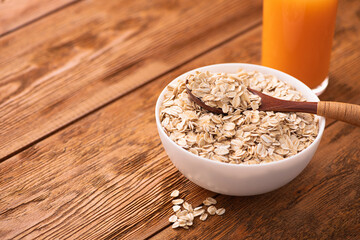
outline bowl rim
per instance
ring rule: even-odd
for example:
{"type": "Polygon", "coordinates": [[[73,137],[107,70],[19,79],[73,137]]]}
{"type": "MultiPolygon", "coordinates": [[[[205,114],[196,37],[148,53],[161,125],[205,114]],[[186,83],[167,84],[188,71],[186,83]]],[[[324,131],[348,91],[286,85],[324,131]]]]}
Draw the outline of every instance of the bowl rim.
{"type": "MultiPolygon", "coordinates": [[[[294,155],[281,160],[264,163],[256,164],[245,164],[241,163],[239,164],[231,163],[227,163],[216,161],[203,157],[196,155],[185,149],[176,144],[165,132],[163,128],[160,123],[159,114],[160,104],[160,100],[162,101],[166,89],[168,85],[191,72],[199,70],[203,68],[219,66],[239,65],[236,67],[245,69],[247,71],[246,67],[254,67],[262,70],[255,70],[256,71],[266,73],[261,71],[263,70],[268,71],[283,75],[287,78],[290,79],[306,89],[309,93],[314,98],[316,102],[321,101],[312,91],[309,87],[302,82],[296,78],[284,72],[268,67],[260,65],[255,64],[243,63],[220,63],[218,64],[213,64],[200,67],[190,70],[178,76],[168,83],[161,92],[157,100],[155,108],[155,114],[156,124],[158,129],[173,146],[178,149],[185,154],[189,154],[194,157],[210,163],[211,164],[217,164],[221,166],[242,167],[258,168],[261,167],[274,165],[284,163],[290,161],[295,158],[310,151],[310,148],[314,147],[321,140],[325,127],[325,118],[321,116],[316,115],[319,119],[319,131],[317,136],[313,142],[306,148],[300,152],[294,155]]],[[[297,89],[298,91],[303,92],[297,89]]]]}

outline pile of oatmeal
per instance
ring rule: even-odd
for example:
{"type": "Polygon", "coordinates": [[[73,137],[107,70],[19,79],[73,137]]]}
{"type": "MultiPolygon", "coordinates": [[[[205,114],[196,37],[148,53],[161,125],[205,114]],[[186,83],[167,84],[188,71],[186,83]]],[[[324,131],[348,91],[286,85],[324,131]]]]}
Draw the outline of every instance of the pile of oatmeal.
{"type": "Polygon", "coordinates": [[[278,80],[275,76],[263,74],[258,72],[249,72],[241,70],[234,74],[225,73],[197,72],[177,81],[173,82],[167,87],[162,105],[160,109],[160,121],[165,132],[175,143],[194,154],[200,156],[217,161],[238,164],[257,164],[281,160],[294,155],[308,147],[315,139],[318,133],[318,118],[311,114],[303,113],[286,113],[267,111],[258,111],[260,103],[260,98],[248,91],[247,87],[260,91],[268,95],[285,100],[300,101],[306,100],[301,94],[288,84],[278,80]],[[202,108],[190,100],[186,90],[186,79],[188,82],[187,86],[195,96],[199,98],[209,106],[221,108],[225,114],[214,114],[202,108]]]}
{"type": "Polygon", "coordinates": [[[180,193],[179,190],[174,190],[170,196],[177,199],[172,200],[173,207],[172,207],[174,214],[168,219],[172,224],[172,228],[176,228],[181,227],[185,229],[189,229],[189,227],[193,226],[194,221],[197,216],[201,221],[205,221],[209,215],[217,215],[221,216],[226,212],[225,208],[218,208],[214,205],[217,204],[217,200],[211,197],[207,197],[203,202],[203,206],[199,206],[194,208],[191,204],[178,197],[180,193]]]}

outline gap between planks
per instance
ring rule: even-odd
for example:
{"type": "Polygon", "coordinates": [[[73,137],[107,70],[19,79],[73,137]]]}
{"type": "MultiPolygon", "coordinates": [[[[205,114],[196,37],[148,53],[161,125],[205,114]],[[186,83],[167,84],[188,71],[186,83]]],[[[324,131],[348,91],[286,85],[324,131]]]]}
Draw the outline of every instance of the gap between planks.
{"type": "Polygon", "coordinates": [[[184,61],[153,78],[152,78],[136,87],[135,87],[124,93],[118,96],[115,96],[110,100],[101,104],[93,109],[81,115],[67,123],[55,129],[22,147],[5,156],[0,159],[0,163],[5,161],[10,158],[16,155],[30,147],[55,134],[60,131],[88,116],[111,104],[116,101],[149,83],[170,73],[196,59],[224,45],[232,41],[242,35],[261,26],[262,21],[260,20],[239,32],[211,47],[200,53],[184,61]]]}
{"type": "Polygon", "coordinates": [[[158,9],[164,2],[159,0],[149,5],[136,1],[123,9],[126,0],[120,1],[107,1],[105,5],[100,1],[84,1],[48,17],[32,25],[3,38],[4,51],[10,53],[1,61],[6,64],[2,70],[6,77],[1,83],[1,88],[5,90],[5,97],[1,97],[2,114],[0,124],[3,143],[0,147],[0,159],[95,109],[177,65],[240,32],[260,19],[260,1],[250,2],[245,1],[240,4],[236,0],[217,1],[217,8],[209,7],[206,0],[201,0],[197,6],[193,6],[191,0],[187,0],[182,4],[168,4],[158,9]],[[29,44],[26,35],[38,40],[29,44]],[[136,10],[133,15],[128,16],[127,8],[136,10]],[[182,32],[188,33],[185,38],[181,37],[182,32]],[[203,30],[199,31],[192,26],[198,26],[203,30]],[[178,18],[185,20],[178,24],[178,18]]]}
{"type": "MultiPolygon", "coordinates": [[[[30,25],[38,21],[55,13],[66,8],[76,4],[84,0],[72,0],[72,1],[58,7],[42,14],[32,19],[6,31],[2,33],[0,33],[0,38],[8,35],[12,33],[30,25]]],[[[1,1],[0,3],[1,5],[1,1]]]]}

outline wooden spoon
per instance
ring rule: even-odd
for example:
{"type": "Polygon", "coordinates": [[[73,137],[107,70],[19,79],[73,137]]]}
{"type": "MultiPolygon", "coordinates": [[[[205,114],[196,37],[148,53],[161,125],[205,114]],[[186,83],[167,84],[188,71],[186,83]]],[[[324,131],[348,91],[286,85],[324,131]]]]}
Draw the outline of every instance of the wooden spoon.
{"type": "MultiPolygon", "coordinates": [[[[325,101],[315,102],[300,102],[283,100],[272,97],[255,90],[248,88],[248,90],[254,94],[258,95],[261,99],[261,104],[259,108],[260,111],[268,111],[291,112],[298,112],[311,113],[326,117],[331,118],[349,123],[360,127],[360,105],[336,102],[325,101]]],[[[224,114],[222,109],[211,107],[207,105],[199,98],[193,95],[186,85],[186,90],[190,97],[190,99],[203,108],[211,112],[218,114],[224,114]]],[[[187,86],[187,80],[186,83],[187,86]]]]}

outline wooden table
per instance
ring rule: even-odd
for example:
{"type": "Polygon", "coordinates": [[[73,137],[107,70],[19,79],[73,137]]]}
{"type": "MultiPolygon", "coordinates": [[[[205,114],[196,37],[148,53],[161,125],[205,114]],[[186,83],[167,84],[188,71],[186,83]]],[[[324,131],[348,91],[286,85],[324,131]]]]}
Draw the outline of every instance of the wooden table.
{"type": "MultiPolygon", "coordinates": [[[[324,135],[315,157],[299,177],[280,189],[263,195],[248,197],[233,197],[216,194],[203,189],[188,181],[171,163],[163,149],[155,127],[154,108],[156,100],[162,89],[175,77],[191,69],[210,64],[226,62],[260,63],[262,4],[260,0],[184,1],[161,0],[147,1],[110,0],[106,1],[47,0],[6,0],[0,4],[0,231],[0,239],[141,239],[145,238],[162,239],[360,239],[360,129],[328,118],[324,135]],[[196,221],[191,230],[172,229],[168,219],[171,214],[170,191],[179,189],[188,202],[198,206],[207,196],[214,196],[220,205],[226,208],[226,215],[213,217],[204,222],[196,221]]],[[[320,99],[360,104],[360,0],[340,0],[332,56],[329,87],[320,99]]]]}

